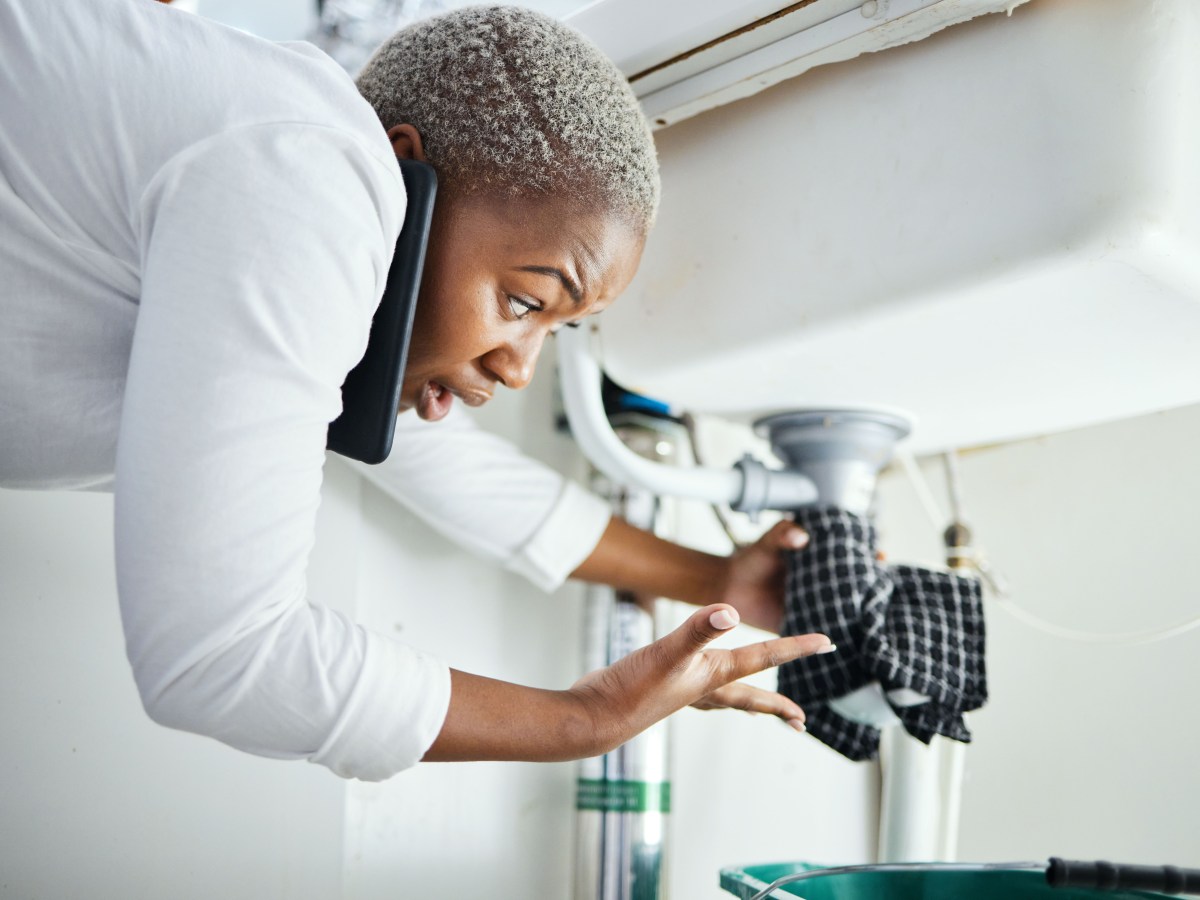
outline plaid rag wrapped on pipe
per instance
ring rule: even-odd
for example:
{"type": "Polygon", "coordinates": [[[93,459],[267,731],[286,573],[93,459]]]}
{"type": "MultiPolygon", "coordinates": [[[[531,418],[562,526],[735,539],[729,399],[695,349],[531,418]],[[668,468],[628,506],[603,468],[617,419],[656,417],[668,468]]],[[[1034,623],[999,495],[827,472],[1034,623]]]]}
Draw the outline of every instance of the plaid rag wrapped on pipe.
{"type": "Polygon", "coordinates": [[[805,658],[779,667],[779,691],[805,708],[808,732],[852,760],[874,759],[878,752],[879,729],[843,718],[828,703],[876,681],[885,694],[903,689],[928,697],[929,701],[909,706],[891,705],[907,732],[926,743],[937,733],[967,743],[971,738],[962,713],[981,707],[987,699],[981,590],[978,579],[949,572],[902,565],[892,566],[877,561],[875,531],[865,518],[833,507],[798,510],[794,520],[810,534],[808,547],[788,554],[784,635],[823,632],[839,647],[836,653],[805,658]]]}

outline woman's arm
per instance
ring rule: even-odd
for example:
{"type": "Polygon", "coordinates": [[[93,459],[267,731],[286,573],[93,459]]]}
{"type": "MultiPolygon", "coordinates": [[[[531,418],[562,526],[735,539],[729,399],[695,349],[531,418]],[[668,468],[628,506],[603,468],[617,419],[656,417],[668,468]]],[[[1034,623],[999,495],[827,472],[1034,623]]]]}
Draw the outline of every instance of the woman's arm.
{"type": "MultiPolygon", "coordinates": [[[[586,581],[607,584],[648,596],[668,596],[701,605],[724,601],[737,609],[743,622],[777,633],[782,621],[783,565],[780,550],[802,548],[808,537],[792,523],[780,523],[755,543],[725,558],[673,544],[612,517],[607,504],[496,436],[475,426],[457,406],[443,422],[427,423],[405,414],[398,419],[396,444],[390,458],[380,467],[355,466],[362,474],[446,536],[481,555],[501,561],[549,591],[569,575],[586,581]]],[[[458,708],[486,722],[500,710],[499,719],[481,730],[488,740],[501,742],[502,726],[512,726],[512,737],[551,733],[562,715],[565,728],[578,708],[569,692],[538,692],[453,671],[453,690],[461,701],[458,708]]],[[[733,708],[773,715],[802,731],[803,713],[795,703],[776,693],[733,682],[705,694],[691,705],[704,709],[733,708]]],[[[452,716],[441,744],[430,758],[450,758],[451,746],[475,754],[452,716]]],[[[565,739],[560,735],[550,742],[561,751],[565,739]]]]}
{"type": "Polygon", "coordinates": [[[547,591],[556,590],[595,547],[611,516],[608,503],[521,451],[516,445],[477,425],[461,404],[455,404],[444,420],[426,423],[411,412],[398,415],[392,452],[383,463],[374,467],[349,460],[344,461],[388,496],[404,505],[433,529],[473,554],[499,563],[547,591]]]}
{"type": "Polygon", "coordinates": [[[137,213],[143,241],[139,307],[123,401],[115,478],[116,569],[127,652],[144,706],[157,722],[213,737],[260,756],[310,759],[346,777],[380,780],[416,763],[438,731],[448,702],[450,677],[445,665],[386,636],[368,632],[340,613],[307,597],[306,572],[320,496],[328,423],[341,410],[341,384],[363,351],[403,212],[398,171],[356,136],[316,125],[275,123],[239,128],[204,141],[173,157],[147,186],[137,213]]]}
{"type": "MultiPolygon", "coordinates": [[[[807,655],[828,652],[834,648],[824,634],[778,638],[729,650],[709,649],[707,644],[739,623],[736,612],[726,605],[711,605],[695,612],[678,630],[607,667],[589,674],[566,691],[539,690],[454,671],[449,710],[437,739],[425,755],[424,761],[504,760],[555,761],[590,757],[608,752],[677,710],[713,695],[738,679],[807,655]]],[[[803,713],[793,704],[787,719],[797,728],[803,722],[803,713]]]]}
{"type": "Polygon", "coordinates": [[[679,546],[613,518],[607,503],[521,451],[516,446],[479,427],[456,405],[444,421],[429,424],[408,413],[398,417],[395,445],[389,458],[380,466],[350,465],[390,496],[403,503],[436,530],[473,553],[498,561],[548,591],[557,588],[568,576],[655,596],[663,596],[698,604],[728,602],[739,610],[744,622],[777,633],[781,621],[783,568],[779,550],[802,548],[807,539],[802,530],[785,522],[768,531],[759,541],[727,558],[679,546]]]}
{"type": "Polygon", "coordinates": [[[778,523],[753,544],[737,551],[729,557],[720,557],[672,543],[614,517],[591,553],[571,576],[587,582],[603,584],[645,595],[667,597],[695,604],[728,603],[738,610],[742,620],[758,628],[777,633],[782,622],[783,568],[782,551],[799,549],[807,544],[807,534],[801,529],[788,521],[778,523]]]}

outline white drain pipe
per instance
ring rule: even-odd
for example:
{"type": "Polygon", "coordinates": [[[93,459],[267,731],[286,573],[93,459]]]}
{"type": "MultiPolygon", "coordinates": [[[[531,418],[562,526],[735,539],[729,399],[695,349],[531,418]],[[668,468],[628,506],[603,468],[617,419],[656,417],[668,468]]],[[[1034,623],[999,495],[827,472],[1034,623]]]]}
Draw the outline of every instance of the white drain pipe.
{"type": "Polygon", "coordinates": [[[753,457],[745,457],[730,471],[701,467],[678,468],[650,461],[631,451],[614,433],[604,412],[601,392],[602,374],[590,351],[591,329],[567,329],[560,330],[556,337],[564,404],[572,434],[587,458],[602,472],[616,483],[637,487],[656,494],[696,499],[746,512],[756,512],[763,509],[792,509],[816,502],[818,489],[810,478],[795,472],[768,469],[753,457]]]}

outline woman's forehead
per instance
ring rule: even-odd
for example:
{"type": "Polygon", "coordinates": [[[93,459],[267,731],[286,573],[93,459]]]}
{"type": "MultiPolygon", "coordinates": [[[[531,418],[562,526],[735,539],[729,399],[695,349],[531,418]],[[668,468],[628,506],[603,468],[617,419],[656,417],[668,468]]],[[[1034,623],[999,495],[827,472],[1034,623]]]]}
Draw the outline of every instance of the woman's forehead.
{"type": "Polygon", "coordinates": [[[568,277],[586,293],[605,293],[602,283],[620,276],[629,265],[636,269],[644,239],[627,216],[561,197],[517,198],[476,196],[463,199],[463,207],[455,218],[476,252],[503,262],[510,268],[557,267],[569,266],[568,277]]]}

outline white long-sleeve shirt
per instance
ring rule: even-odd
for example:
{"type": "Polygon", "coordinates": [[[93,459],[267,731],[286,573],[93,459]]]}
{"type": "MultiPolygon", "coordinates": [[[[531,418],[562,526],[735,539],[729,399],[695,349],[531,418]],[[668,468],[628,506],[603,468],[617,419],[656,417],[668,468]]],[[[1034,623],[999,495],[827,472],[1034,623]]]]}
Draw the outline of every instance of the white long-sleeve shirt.
{"type": "MultiPolygon", "coordinates": [[[[363,352],[405,208],[403,185],[388,141],[373,112],[337,65],[306,44],[273,45],[147,0],[92,0],[82,3],[4,0],[0,16],[0,486],[114,490],[118,589],[129,658],[146,709],[161,723],[210,735],[255,754],[313,760],[348,778],[382,779],[418,761],[439,731],[450,698],[445,664],[306,599],[305,574],[319,498],[327,425],[340,411],[340,384],[363,352]]],[[[457,416],[450,423],[401,425],[392,459],[369,476],[448,534],[552,587],[591,552],[608,518],[603,504],[457,416]],[[433,491],[429,465],[454,474],[433,491]]]]}

